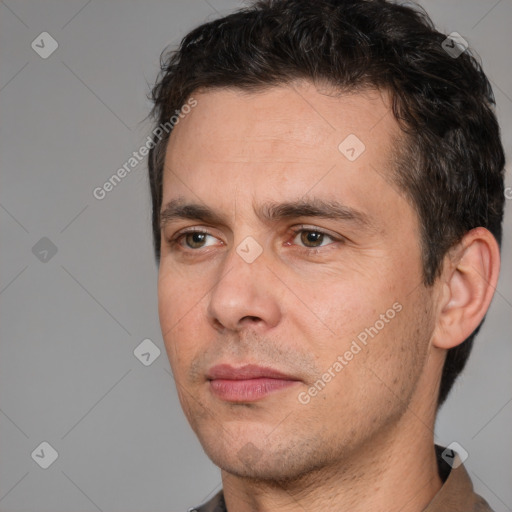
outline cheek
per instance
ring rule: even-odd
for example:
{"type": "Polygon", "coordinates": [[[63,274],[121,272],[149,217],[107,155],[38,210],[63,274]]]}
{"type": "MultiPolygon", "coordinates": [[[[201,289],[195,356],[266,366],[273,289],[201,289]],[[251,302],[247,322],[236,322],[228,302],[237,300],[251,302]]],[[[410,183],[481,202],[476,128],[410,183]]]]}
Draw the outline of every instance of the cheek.
{"type": "Polygon", "coordinates": [[[379,289],[380,284],[373,281],[365,282],[361,280],[347,281],[334,284],[325,283],[322,289],[322,293],[312,299],[311,304],[316,304],[315,308],[322,311],[325,324],[342,339],[356,337],[359,333],[372,326],[379,320],[380,314],[384,314],[393,304],[396,300],[396,295],[387,290],[379,289]]]}
{"type": "Polygon", "coordinates": [[[181,329],[187,328],[191,323],[190,318],[197,314],[197,312],[201,306],[201,301],[205,296],[209,288],[208,281],[201,275],[195,275],[191,272],[185,273],[173,268],[172,264],[164,264],[160,267],[158,279],[158,308],[161,325],[165,325],[168,331],[179,324],[181,329]]]}
{"type": "MultiPolygon", "coordinates": [[[[343,374],[347,378],[359,380],[369,378],[362,375],[373,368],[379,375],[383,371],[388,379],[395,380],[394,372],[396,365],[407,364],[409,360],[412,366],[417,366],[415,359],[417,355],[419,338],[426,333],[418,334],[418,304],[414,303],[403,285],[390,274],[383,273],[370,279],[361,280],[351,279],[324,282],[319,293],[310,293],[307,304],[311,311],[317,312],[321,322],[309,315],[314,320],[312,324],[303,316],[297,315],[294,320],[302,326],[301,330],[310,341],[310,349],[316,356],[319,369],[325,371],[332,367],[340,355],[343,359],[343,374]]],[[[341,385],[341,378],[336,381],[341,385]]]]}
{"type": "Polygon", "coordinates": [[[158,308],[160,324],[163,338],[174,375],[179,378],[182,369],[188,366],[198,348],[198,342],[202,337],[200,331],[200,321],[199,317],[204,308],[204,304],[201,299],[206,293],[197,287],[192,287],[189,279],[184,280],[168,272],[159,274],[158,285],[158,308]]]}

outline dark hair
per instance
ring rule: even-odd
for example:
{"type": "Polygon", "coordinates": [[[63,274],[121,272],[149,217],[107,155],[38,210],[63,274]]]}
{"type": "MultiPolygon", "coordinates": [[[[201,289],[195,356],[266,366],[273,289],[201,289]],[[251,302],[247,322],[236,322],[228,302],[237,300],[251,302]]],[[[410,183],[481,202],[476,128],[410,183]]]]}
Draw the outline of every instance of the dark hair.
{"type": "MultiPolygon", "coordinates": [[[[331,85],[340,92],[375,88],[391,92],[393,113],[403,132],[393,178],[408,197],[420,218],[425,286],[432,285],[441,272],[443,259],[448,250],[473,228],[483,225],[501,243],[504,191],[503,177],[505,160],[498,124],[494,112],[494,99],[491,87],[480,65],[467,49],[457,57],[446,50],[445,36],[436,30],[427,14],[418,5],[414,8],[381,0],[261,0],[249,7],[197,27],[184,37],[178,49],[162,55],[160,75],[150,95],[154,105],[151,114],[158,125],[164,125],[196,90],[227,87],[255,91],[274,85],[289,84],[300,79],[331,85]]],[[[171,128],[163,135],[154,135],[148,161],[153,211],[152,219],[155,257],[159,264],[161,239],[159,216],[162,200],[163,162],[171,128]]],[[[449,350],[443,370],[437,406],[444,402],[456,378],[464,367],[480,325],[462,344],[449,350]]]]}

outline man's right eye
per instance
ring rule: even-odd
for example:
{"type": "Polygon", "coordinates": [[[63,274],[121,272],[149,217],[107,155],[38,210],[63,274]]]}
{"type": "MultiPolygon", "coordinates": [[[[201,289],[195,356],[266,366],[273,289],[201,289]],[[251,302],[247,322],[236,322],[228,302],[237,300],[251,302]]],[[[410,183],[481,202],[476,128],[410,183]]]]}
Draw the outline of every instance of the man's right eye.
{"type": "Polygon", "coordinates": [[[205,231],[193,230],[187,230],[179,233],[170,240],[169,243],[172,247],[177,246],[185,250],[189,249],[193,250],[215,245],[214,240],[219,240],[211,234],[205,231]],[[212,240],[208,240],[209,237],[212,240]]]}

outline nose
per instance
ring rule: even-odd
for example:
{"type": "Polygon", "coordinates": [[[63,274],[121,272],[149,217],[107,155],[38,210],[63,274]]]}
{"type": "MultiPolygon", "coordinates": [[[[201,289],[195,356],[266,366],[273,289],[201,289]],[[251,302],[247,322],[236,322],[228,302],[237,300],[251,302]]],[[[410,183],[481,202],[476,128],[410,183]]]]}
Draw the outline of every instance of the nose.
{"type": "Polygon", "coordinates": [[[279,288],[273,273],[267,266],[268,262],[264,252],[254,261],[250,263],[244,260],[234,248],[226,257],[218,280],[211,293],[208,308],[209,320],[216,329],[220,331],[228,330],[233,331],[239,331],[247,327],[263,332],[277,325],[281,317],[281,307],[278,295],[279,288]]]}

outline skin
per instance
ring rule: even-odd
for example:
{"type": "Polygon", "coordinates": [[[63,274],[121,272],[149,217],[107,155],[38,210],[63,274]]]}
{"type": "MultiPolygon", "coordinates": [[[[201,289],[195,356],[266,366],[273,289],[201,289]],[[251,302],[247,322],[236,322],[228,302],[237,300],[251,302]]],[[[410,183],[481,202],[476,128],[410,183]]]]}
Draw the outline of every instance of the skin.
{"type": "Polygon", "coordinates": [[[249,93],[231,89],[216,89],[193,93],[198,105],[176,126],[169,141],[165,162],[162,210],[171,199],[200,204],[217,212],[218,220],[174,218],[163,225],[158,287],[159,313],[162,332],[183,411],[210,459],[220,467],[228,511],[293,511],[334,509],[355,511],[422,510],[441,487],[433,448],[437,390],[447,349],[462,342],[478,324],[489,306],[499,267],[498,245],[483,227],[472,231],[446,256],[441,276],[432,287],[424,287],[418,219],[412,205],[391,180],[396,138],[401,132],[391,113],[389,96],[376,90],[333,96],[305,81],[249,93]],[[213,394],[206,376],[209,368],[222,362],[237,366],[249,363],[272,367],[297,379],[296,384],[251,403],[228,403],[213,394]],[[367,222],[302,215],[270,221],[257,215],[262,203],[296,201],[335,200],[363,214],[367,222]],[[298,400],[299,393],[307,392],[349,348],[359,333],[372,326],[397,302],[402,308],[328,383],[306,405],[298,400]],[[350,134],[355,134],[367,148],[355,161],[348,160],[337,147],[350,134]],[[250,235],[263,251],[251,264],[244,260],[235,249],[250,235]],[[178,237],[191,228],[208,235],[178,237]]]}

